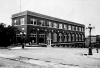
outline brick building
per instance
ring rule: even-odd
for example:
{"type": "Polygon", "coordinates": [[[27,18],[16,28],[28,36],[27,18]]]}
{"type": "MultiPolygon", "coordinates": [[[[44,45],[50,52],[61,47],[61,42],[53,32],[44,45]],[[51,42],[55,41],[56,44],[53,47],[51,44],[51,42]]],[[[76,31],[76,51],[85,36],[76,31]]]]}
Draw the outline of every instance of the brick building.
{"type": "MultiPolygon", "coordinates": [[[[73,22],[60,19],[56,18],[41,14],[29,11],[25,11],[23,12],[17,13],[12,15],[12,25],[18,28],[21,32],[25,32],[26,33],[25,37],[25,41],[26,43],[30,43],[34,45],[34,44],[37,45],[47,45],[49,40],[51,40],[51,45],[54,46],[76,46],[74,47],[79,46],[84,46],[85,41],[84,37],[85,39],[85,26],[82,24],[77,23],[73,22]]],[[[21,39],[20,32],[18,31],[17,30],[16,35],[17,43],[20,43],[21,39]]]]}

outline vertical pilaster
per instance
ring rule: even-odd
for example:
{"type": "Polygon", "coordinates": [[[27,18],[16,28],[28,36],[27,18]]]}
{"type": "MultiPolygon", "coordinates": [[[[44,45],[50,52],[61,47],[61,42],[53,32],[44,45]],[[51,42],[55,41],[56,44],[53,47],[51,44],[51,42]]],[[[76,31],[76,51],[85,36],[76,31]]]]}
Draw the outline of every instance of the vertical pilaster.
{"type": "Polygon", "coordinates": [[[36,39],[37,43],[38,45],[39,43],[39,29],[37,29],[37,38],[36,36],[37,40],[36,39]]]}

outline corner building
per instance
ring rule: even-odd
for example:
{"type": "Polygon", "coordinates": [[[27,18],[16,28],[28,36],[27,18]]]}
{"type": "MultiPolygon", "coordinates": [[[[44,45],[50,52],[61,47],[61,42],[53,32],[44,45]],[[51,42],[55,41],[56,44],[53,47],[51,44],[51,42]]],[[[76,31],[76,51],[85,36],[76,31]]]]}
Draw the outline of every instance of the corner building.
{"type": "Polygon", "coordinates": [[[61,46],[66,47],[64,46],[79,47],[84,47],[85,41],[85,25],[73,22],[60,19],[48,16],[33,12],[29,11],[26,11],[18,13],[12,15],[12,26],[14,26],[18,28],[20,30],[16,32],[16,39],[17,43],[20,43],[21,39],[20,31],[21,32],[25,32],[26,34],[24,38],[25,38],[25,43],[29,43],[33,45],[47,45],[48,43],[48,39],[51,39],[51,46],[54,47],[52,46],[57,46],[57,47],[61,46]]]}

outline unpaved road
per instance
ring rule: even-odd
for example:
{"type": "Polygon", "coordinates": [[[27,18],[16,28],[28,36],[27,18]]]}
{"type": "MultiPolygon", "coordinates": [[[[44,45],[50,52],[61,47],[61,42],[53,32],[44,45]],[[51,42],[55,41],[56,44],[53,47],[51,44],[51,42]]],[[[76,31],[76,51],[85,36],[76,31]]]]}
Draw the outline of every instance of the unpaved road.
{"type": "Polygon", "coordinates": [[[22,62],[10,60],[11,59],[0,58],[0,68],[48,68],[43,66],[33,64],[29,64],[22,62]]]}

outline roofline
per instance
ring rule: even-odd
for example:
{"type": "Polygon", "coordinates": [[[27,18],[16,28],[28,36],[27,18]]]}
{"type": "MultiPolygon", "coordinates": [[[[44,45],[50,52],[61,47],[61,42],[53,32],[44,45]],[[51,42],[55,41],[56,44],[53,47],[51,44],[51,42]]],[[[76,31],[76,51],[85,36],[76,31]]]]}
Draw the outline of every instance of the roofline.
{"type": "Polygon", "coordinates": [[[26,15],[34,16],[42,18],[49,19],[51,20],[60,22],[65,23],[76,25],[85,27],[85,25],[73,22],[64,20],[62,19],[57,18],[45,15],[34,12],[30,11],[22,11],[24,12],[17,13],[12,15],[12,19],[13,18],[21,16],[26,15]]]}

